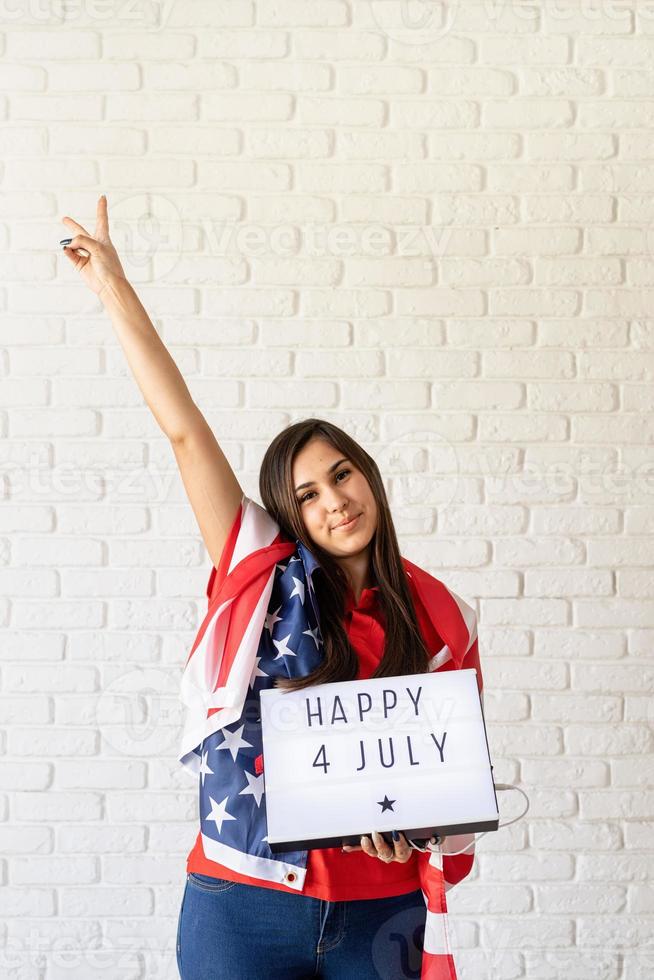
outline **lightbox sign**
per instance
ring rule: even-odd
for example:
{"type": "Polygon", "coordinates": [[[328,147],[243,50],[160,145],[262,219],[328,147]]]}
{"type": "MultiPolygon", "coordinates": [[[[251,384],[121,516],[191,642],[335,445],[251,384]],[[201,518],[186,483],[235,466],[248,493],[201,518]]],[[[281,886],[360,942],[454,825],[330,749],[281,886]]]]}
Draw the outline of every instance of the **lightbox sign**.
{"type": "Polygon", "coordinates": [[[499,815],[476,669],[455,670],[322,684],[295,691],[272,688],[260,691],[264,766],[263,770],[269,846],[274,853],[289,850],[340,846],[342,842],[358,843],[362,833],[403,831],[412,839],[498,829],[499,815]]]}

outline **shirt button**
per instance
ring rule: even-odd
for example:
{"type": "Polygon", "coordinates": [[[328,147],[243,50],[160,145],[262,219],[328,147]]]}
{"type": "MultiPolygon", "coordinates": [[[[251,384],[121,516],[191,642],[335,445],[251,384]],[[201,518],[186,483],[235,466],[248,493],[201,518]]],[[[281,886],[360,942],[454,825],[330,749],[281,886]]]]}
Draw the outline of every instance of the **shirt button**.
{"type": "Polygon", "coordinates": [[[290,872],[285,876],[285,880],[291,882],[295,881],[297,876],[294,872],[290,872]]]}

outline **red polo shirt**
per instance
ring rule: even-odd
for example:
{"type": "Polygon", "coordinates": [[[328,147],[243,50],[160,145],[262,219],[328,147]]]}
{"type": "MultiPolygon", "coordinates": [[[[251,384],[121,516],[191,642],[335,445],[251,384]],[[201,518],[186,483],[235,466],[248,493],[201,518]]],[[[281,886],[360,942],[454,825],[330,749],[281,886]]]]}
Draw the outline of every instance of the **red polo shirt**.
{"type": "MultiPolygon", "coordinates": [[[[329,901],[381,898],[404,894],[421,888],[414,850],[406,864],[395,861],[386,863],[361,851],[342,852],[340,847],[308,850],[305,882],[302,892],[285,885],[261,880],[240,874],[205,858],[199,833],[194,846],[187,859],[187,871],[253,885],[302,894],[329,901]]],[[[345,629],[351,644],[359,657],[360,665],[358,679],[370,679],[383,655],[384,631],[384,615],[378,603],[378,586],[363,590],[357,605],[351,588],[346,595],[345,629]]],[[[443,644],[414,594],[414,600],[420,625],[432,656],[443,644]]]]}

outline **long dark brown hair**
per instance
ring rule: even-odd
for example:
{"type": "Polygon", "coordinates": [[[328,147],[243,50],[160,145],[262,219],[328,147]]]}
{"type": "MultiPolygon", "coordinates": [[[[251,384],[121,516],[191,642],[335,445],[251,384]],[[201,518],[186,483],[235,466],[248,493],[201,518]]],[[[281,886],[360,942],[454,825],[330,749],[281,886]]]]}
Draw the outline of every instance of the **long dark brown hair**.
{"type": "Polygon", "coordinates": [[[376,462],[355,440],[339,427],[325,420],[310,418],[290,425],[277,435],[266,450],[260,470],[259,487],[262,503],[287,537],[300,540],[314,555],[320,566],[312,575],[320,613],[320,630],[323,640],[323,659],[319,667],[305,677],[277,678],[276,686],[294,690],[315,684],[356,679],[359,668],[358,656],[349,641],[343,624],[347,578],[340,564],[325,550],[309,538],[293,486],[292,469],[296,454],[313,438],[323,438],[355,464],[366,478],[377,503],[378,521],[370,546],[372,572],[379,588],[379,599],[386,623],[384,654],[372,677],[394,676],[426,672],[430,656],[422,638],[382,479],[376,462]]]}

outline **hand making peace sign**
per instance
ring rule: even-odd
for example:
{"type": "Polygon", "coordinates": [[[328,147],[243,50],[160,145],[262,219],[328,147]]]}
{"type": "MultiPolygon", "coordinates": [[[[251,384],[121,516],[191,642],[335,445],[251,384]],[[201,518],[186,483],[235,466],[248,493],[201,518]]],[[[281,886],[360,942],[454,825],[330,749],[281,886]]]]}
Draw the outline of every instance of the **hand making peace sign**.
{"type": "Polygon", "coordinates": [[[79,272],[83,280],[96,295],[100,296],[113,277],[127,278],[115,248],[109,237],[107,206],[106,196],[102,195],[98,200],[95,234],[92,238],[84,227],[66,215],[61,219],[75,234],[68,246],[64,246],[65,253],[79,272]],[[86,251],[88,255],[79,254],[78,249],[86,251]]]}

